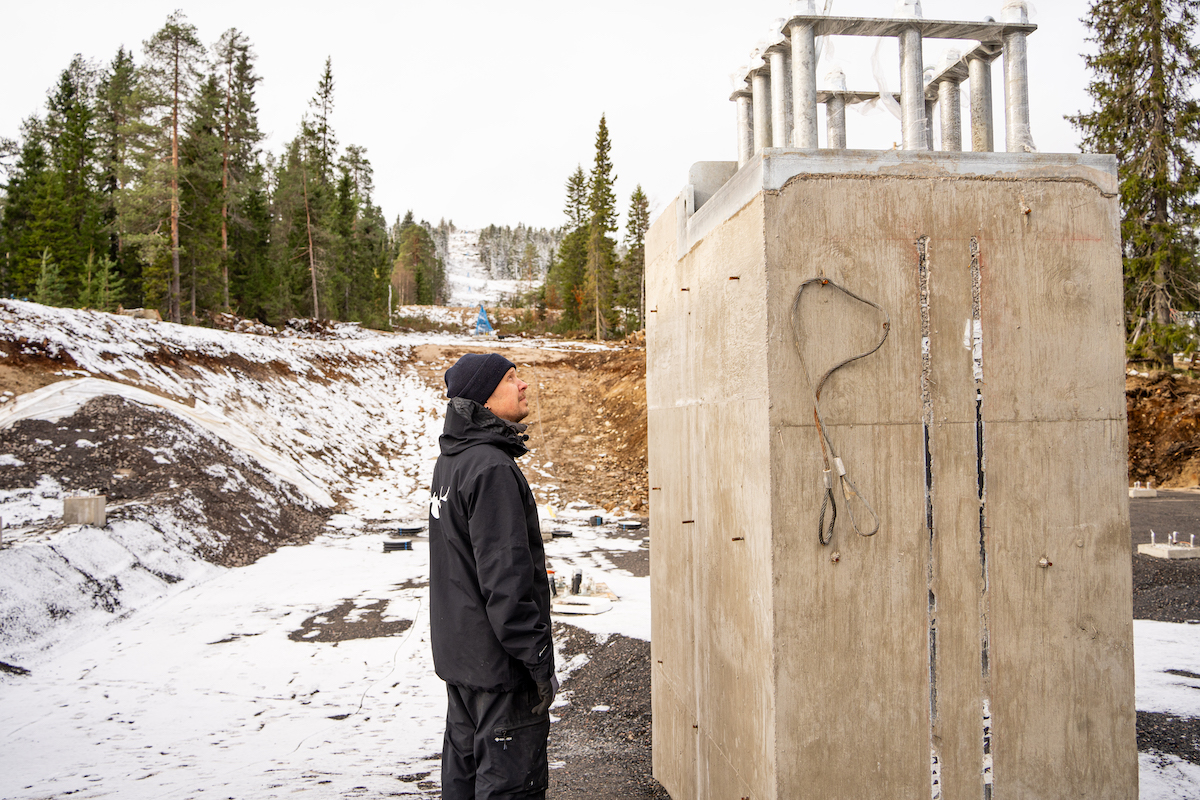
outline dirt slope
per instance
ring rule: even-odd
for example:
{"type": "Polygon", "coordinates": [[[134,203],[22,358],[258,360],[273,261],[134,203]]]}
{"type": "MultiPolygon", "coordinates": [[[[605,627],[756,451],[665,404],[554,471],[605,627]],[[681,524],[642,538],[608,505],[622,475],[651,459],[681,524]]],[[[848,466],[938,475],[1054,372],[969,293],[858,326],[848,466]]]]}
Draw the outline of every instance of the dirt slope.
{"type": "MultiPolygon", "coordinates": [[[[503,349],[501,353],[518,365],[518,375],[530,385],[528,392],[530,415],[526,420],[532,452],[520,462],[532,482],[539,470],[552,475],[559,488],[557,500],[563,503],[581,500],[602,505],[607,511],[626,510],[645,515],[648,511],[647,430],[644,346],[627,345],[601,352],[566,352],[535,347],[503,349]]],[[[444,371],[465,352],[489,352],[488,346],[450,347],[427,345],[416,349],[417,369],[428,384],[444,391],[444,371]]]]}
{"type": "Polygon", "coordinates": [[[1127,376],[1126,390],[1129,437],[1129,480],[1145,482],[1153,478],[1159,486],[1181,488],[1200,486],[1200,381],[1184,376],[1165,373],[1153,373],[1148,376],[1127,376]]]}

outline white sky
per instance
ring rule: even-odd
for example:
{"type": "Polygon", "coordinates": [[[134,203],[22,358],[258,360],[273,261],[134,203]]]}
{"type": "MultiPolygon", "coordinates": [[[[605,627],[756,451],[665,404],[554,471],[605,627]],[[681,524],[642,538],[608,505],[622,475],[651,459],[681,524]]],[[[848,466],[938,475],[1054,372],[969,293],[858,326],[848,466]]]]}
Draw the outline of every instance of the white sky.
{"type": "MultiPolygon", "coordinates": [[[[600,113],[607,113],[621,212],[637,182],[647,191],[654,215],[680,191],[692,162],[736,160],[735,115],[728,78],[775,19],[789,14],[789,0],[609,0],[603,4],[522,0],[511,2],[392,2],[291,3],[215,0],[190,6],[183,0],[123,0],[118,14],[111,4],[73,1],[12,4],[6,11],[7,45],[0,52],[0,136],[17,137],[21,119],[44,108],[46,94],[76,52],[108,64],[120,44],[133,49],[140,64],[140,45],[180,6],[207,44],[231,26],[246,32],[258,53],[260,127],[269,135],[264,147],[278,153],[296,133],[327,56],[332,56],[337,98],[332,121],[341,143],[365,146],[375,169],[376,200],[390,221],[410,207],[419,219],[452,219],[460,226],[525,223],[540,226],[561,225],[565,180],[578,163],[589,170],[600,113]]],[[[1078,135],[1061,117],[1089,107],[1083,61],[1085,0],[1045,0],[1033,8],[1039,31],[1029,38],[1032,134],[1041,152],[1076,152],[1078,135]]],[[[848,114],[850,147],[884,148],[900,138],[899,122],[882,110],[867,116],[848,114]]],[[[875,44],[841,37],[833,48],[851,89],[876,90],[869,63],[875,44]]],[[[1001,0],[923,0],[925,18],[976,20],[1000,15],[1001,0]]],[[[895,0],[833,0],[831,15],[892,16],[895,0]]],[[[993,72],[997,147],[1003,149],[1003,88],[997,62],[993,72]]],[[[894,43],[884,56],[891,91],[899,87],[894,43]]],[[[925,63],[938,63],[949,42],[925,43],[925,63]]],[[[818,69],[819,86],[830,64],[824,58],[818,69]]]]}

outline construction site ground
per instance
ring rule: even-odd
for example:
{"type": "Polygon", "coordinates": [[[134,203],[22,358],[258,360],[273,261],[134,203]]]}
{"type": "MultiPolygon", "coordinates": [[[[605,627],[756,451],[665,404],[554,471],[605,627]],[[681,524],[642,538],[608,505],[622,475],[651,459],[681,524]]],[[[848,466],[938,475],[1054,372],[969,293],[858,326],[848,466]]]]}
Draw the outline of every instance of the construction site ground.
{"type": "MultiPolygon", "coordinates": [[[[584,501],[601,505],[609,512],[648,513],[647,432],[644,346],[628,345],[620,348],[580,352],[530,347],[506,349],[505,354],[520,365],[520,375],[529,382],[531,455],[525,468],[552,472],[557,482],[556,502],[584,501]]],[[[1129,481],[1153,481],[1167,489],[1158,498],[1130,501],[1134,618],[1186,623],[1200,619],[1200,560],[1168,562],[1134,554],[1137,543],[1149,541],[1151,528],[1161,535],[1177,530],[1184,538],[1200,530],[1200,381],[1176,374],[1130,375],[1126,384],[1129,427],[1129,481]]],[[[570,626],[557,625],[556,635],[566,640],[567,653],[589,652],[590,662],[570,677],[577,701],[554,727],[549,756],[561,765],[551,772],[551,795],[568,800],[667,797],[651,776],[650,643],[616,635],[604,644],[570,626]],[[592,694],[612,706],[607,714],[581,714],[592,694]]],[[[1139,749],[1172,753],[1192,763],[1200,763],[1200,719],[1138,713],[1139,749]]],[[[0,393],[22,394],[63,378],[64,364],[49,358],[10,358],[0,366],[0,393]]],[[[444,371],[463,352],[488,350],[485,342],[479,346],[422,345],[414,349],[412,359],[423,379],[440,387],[444,371]]],[[[641,551],[619,566],[637,575],[649,574],[649,551],[641,551]]]]}

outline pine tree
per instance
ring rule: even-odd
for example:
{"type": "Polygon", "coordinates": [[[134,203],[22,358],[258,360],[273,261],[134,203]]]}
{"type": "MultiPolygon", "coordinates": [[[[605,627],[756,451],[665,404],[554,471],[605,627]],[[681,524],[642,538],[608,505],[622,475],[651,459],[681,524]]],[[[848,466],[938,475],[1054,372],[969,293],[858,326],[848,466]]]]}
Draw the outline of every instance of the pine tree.
{"type": "Polygon", "coordinates": [[[1192,154],[1200,139],[1200,105],[1190,94],[1200,74],[1200,49],[1196,44],[1197,1],[1191,0],[1094,0],[1085,20],[1100,51],[1084,60],[1094,73],[1089,88],[1096,110],[1067,118],[1082,131],[1084,150],[1117,155],[1121,205],[1126,307],[1133,333],[1130,350],[1137,351],[1143,326],[1148,328],[1157,359],[1168,360],[1166,348],[1173,333],[1169,325],[1172,307],[1193,309],[1200,300],[1195,252],[1196,192],[1200,185],[1200,171],[1192,154]]]}
{"type": "Polygon", "coordinates": [[[392,283],[399,305],[411,304],[430,305],[444,301],[444,266],[436,254],[436,249],[432,235],[425,225],[413,224],[403,229],[398,253],[392,273],[392,283]]]}
{"type": "Polygon", "coordinates": [[[186,102],[195,85],[198,64],[204,52],[195,28],[179,10],[170,15],[164,27],[143,43],[146,60],[145,74],[159,110],[159,125],[167,145],[170,159],[166,177],[170,192],[170,281],[168,296],[170,321],[181,322],[180,250],[179,233],[180,213],[180,133],[186,102]]]}
{"type": "Polygon", "coordinates": [[[595,161],[588,180],[588,202],[589,220],[587,246],[587,300],[594,314],[596,339],[605,338],[611,325],[613,271],[615,263],[615,241],[608,235],[616,230],[616,220],[613,166],[609,156],[611,146],[605,117],[602,113],[595,140],[595,161]]]}

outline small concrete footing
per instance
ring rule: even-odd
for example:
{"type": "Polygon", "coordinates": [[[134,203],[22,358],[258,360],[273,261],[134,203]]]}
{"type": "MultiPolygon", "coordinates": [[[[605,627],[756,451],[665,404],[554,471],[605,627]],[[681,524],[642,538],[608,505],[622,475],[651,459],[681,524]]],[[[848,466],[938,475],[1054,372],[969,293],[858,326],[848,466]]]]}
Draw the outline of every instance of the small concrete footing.
{"type": "Polygon", "coordinates": [[[104,527],[106,523],[106,496],[96,495],[97,496],[67,497],[63,499],[63,524],[77,524],[104,527]]]}
{"type": "Polygon", "coordinates": [[[1200,549],[1186,545],[1154,544],[1144,544],[1138,544],[1137,552],[1142,555],[1165,559],[1185,559],[1200,558],[1200,549]]]}

